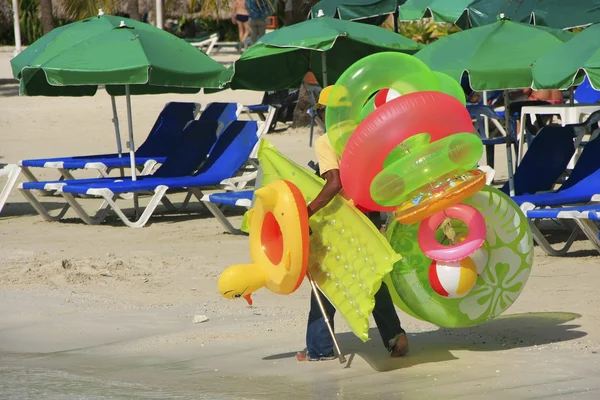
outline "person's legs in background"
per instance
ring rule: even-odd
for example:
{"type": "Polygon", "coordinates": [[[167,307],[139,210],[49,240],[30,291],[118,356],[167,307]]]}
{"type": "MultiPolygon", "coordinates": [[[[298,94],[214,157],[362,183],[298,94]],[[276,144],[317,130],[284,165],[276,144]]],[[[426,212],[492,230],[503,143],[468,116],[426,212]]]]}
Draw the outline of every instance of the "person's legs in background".
{"type": "Polygon", "coordinates": [[[293,8],[293,4],[292,0],[285,0],[284,3],[285,3],[284,14],[284,24],[285,26],[289,26],[293,24],[293,14],[292,12],[293,8]]]}
{"type": "Polygon", "coordinates": [[[248,16],[238,15],[236,16],[237,20],[238,32],[240,46],[240,50],[243,45],[245,40],[248,38],[249,34],[249,29],[248,16]]]}
{"type": "Polygon", "coordinates": [[[250,28],[251,38],[252,44],[256,43],[261,37],[265,35],[266,29],[266,19],[250,19],[250,28]]]}

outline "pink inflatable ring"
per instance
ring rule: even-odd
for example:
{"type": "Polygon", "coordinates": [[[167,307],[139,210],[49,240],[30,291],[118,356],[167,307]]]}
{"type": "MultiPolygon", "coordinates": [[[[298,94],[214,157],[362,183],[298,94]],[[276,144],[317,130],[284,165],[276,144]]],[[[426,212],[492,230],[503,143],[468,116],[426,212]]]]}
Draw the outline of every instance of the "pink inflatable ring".
{"type": "Polygon", "coordinates": [[[418,231],[418,242],[421,249],[426,256],[438,262],[457,262],[471,255],[483,245],[486,235],[486,230],[485,221],[482,215],[476,209],[471,206],[460,203],[448,208],[422,221],[418,231]],[[446,218],[450,218],[457,219],[465,223],[468,229],[468,234],[466,238],[459,243],[449,246],[438,243],[435,236],[435,232],[446,218]]]}
{"type": "Polygon", "coordinates": [[[398,206],[384,206],[377,203],[372,197],[370,191],[372,182],[381,171],[388,155],[399,145],[415,135],[427,133],[431,143],[457,133],[465,132],[473,133],[473,125],[470,114],[462,103],[455,98],[442,92],[422,91],[407,94],[389,101],[368,115],[352,133],[341,156],[340,171],[342,185],[346,193],[356,204],[373,211],[392,211],[398,206]]]}

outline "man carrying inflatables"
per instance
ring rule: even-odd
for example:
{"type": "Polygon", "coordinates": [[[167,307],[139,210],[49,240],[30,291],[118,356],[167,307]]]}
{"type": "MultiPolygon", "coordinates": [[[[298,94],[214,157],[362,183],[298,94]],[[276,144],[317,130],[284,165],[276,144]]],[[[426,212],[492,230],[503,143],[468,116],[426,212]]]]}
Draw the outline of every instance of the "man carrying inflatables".
{"type": "MultiPolygon", "coordinates": [[[[391,297],[386,284],[382,282],[381,287],[375,295],[375,305],[373,311],[373,316],[383,341],[391,356],[396,357],[404,356],[408,351],[408,341],[405,332],[402,328],[391,297]]],[[[321,191],[308,206],[308,214],[309,218],[332,201],[337,194],[344,196],[340,176],[340,161],[326,133],[316,140],[315,147],[320,176],[326,181],[321,191]]],[[[335,359],[332,338],[318,304],[315,294],[311,291],[311,304],[308,321],[306,340],[307,350],[296,354],[297,361],[319,361],[335,359]]],[[[324,110],[330,93],[333,86],[328,86],[322,90],[316,107],[324,110]]],[[[329,321],[333,322],[335,307],[322,295],[322,302],[329,321]]],[[[381,228],[382,223],[380,212],[367,212],[365,213],[377,228],[381,228]]]]}

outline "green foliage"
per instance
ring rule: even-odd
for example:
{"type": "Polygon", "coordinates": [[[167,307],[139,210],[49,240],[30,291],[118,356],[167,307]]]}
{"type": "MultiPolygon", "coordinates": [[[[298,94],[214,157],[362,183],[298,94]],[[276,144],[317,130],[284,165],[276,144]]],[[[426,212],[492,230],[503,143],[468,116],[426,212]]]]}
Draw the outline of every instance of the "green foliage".
{"type": "Polygon", "coordinates": [[[436,23],[431,19],[427,18],[422,20],[406,22],[400,22],[399,27],[400,34],[410,39],[420,43],[428,44],[440,38],[456,32],[461,31],[458,27],[452,24],[444,23],[436,23]]]}
{"type": "Polygon", "coordinates": [[[116,8],[116,0],[63,0],[64,7],[69,19],[73,21],[77,21],[89,17],[98,15],[99,8],[101,9],[107,14],[112,14],[116,8]]]}
{"type": "Polygon", "coordinates": [[[35,0],[21,0],[19,3],[19,14],[21,33],[21,40],[24,45],[29,45],[43,35],[43,27],[39,17],[39,1],[35,0]]]}

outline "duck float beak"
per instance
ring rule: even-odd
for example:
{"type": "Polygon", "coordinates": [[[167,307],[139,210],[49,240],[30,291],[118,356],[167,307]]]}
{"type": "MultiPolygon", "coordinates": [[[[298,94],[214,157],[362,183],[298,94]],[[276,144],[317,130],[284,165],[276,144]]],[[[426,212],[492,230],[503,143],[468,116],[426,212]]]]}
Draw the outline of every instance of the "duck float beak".
{"type": "Polygon", "coordinates": [[[252,306],[253,302],[251,298],[251,294],[253,293],[249,293],[249,294],[243,296],[246,300],[249,306],[252,306]]]}

